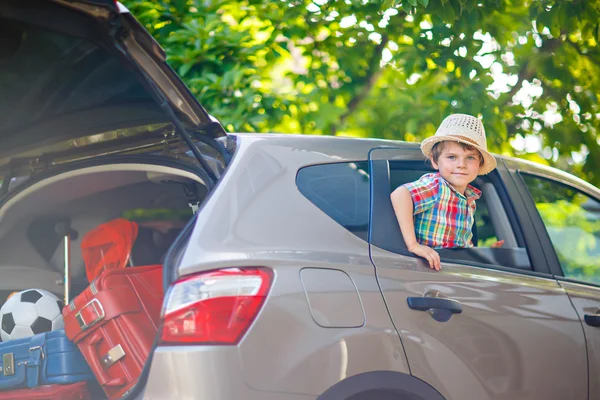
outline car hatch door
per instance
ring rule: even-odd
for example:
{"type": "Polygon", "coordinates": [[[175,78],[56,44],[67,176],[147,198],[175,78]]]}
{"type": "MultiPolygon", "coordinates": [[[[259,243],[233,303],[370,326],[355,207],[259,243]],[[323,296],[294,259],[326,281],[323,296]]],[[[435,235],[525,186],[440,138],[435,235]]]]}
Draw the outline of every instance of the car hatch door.
{"type": "Polygon", "coordinates": [[[126,128],[125,120],[131,127],[177,119],[194,131],[214,137],[225,136],[225,130],[199,103],[165,60],[165,53],[152,37],[120,3],[104,0],[33,0],[29,1],[5,0],[0,3],[0,115],[3,122],[0,128],[0,152],[10,154],[41,144],[49,145],[57,141],[109,130],[113,128],[126,128]]]}

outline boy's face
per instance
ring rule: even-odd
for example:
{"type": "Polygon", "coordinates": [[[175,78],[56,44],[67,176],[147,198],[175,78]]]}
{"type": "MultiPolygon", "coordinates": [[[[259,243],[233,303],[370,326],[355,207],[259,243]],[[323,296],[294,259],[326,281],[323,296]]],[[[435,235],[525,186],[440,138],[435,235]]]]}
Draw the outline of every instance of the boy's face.
{"type": "Polygon", "coordinates": [[[477,149],[470,150],[464,149],[459,143],[449,141],[445,143],[437,161],[431,160],[433,167],[439,171],[441,176],[448,182],[458,191],[463,194],[468,184],[474,181],[479,173],[481,155],[477,149]]]}

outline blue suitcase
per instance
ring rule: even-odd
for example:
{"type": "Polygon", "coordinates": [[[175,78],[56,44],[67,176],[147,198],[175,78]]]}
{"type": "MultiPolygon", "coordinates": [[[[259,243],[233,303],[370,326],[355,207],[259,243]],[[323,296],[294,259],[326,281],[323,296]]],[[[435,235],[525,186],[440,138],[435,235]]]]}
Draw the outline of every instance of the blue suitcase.
{"type": "Polygon", "coordinates": [[[76,345],[65,336],[64,330],[57,330],[36,335],[26,338],[18,339],[0,343],[0,391],[53,384],[66,384],[89,380],[93,380],[94,376],[76,345]]]}

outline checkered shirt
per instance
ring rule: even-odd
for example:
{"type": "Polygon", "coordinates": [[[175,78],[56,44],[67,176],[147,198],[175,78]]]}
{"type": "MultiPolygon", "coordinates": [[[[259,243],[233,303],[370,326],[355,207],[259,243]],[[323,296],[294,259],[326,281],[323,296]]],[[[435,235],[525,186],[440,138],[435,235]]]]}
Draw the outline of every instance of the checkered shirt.
{"type": "Polygon", "coordinates": [[[473,247],[472,240],[472,226],[474,222],[474,216],[476,209],[476,200],[480,198],[482,192],[468,184],[464,195],[458,192],[437,173],[429,173],[424,175],[418,180],[404,185],[410,192],[414,206],[414,217],[416,237],[418,243],[434,248],[466,248],[473,247]]]}

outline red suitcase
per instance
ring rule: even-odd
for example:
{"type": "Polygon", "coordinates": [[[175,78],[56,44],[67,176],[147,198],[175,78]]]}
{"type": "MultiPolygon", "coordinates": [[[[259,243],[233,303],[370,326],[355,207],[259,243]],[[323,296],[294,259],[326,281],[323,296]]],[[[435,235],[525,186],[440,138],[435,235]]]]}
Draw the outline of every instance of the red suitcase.
{"type": "Polygon", "coordinates": [[[77,344],[109,399],[119,399],[134,386],[141,373],[154,341],[158,328],[163,298],[162,277],[162,265],[104,270],[90,286],[63,309],[63,313],[66,336],[77,344]]]}
{"type": "Polygon", "coordinates": [[[92,398],[88,390],[87,382],[77,382],[77,383],[62,385],[44,385],[33,388],[29,388],[0,392],[0,400],[91,400],[92,398]]]}

